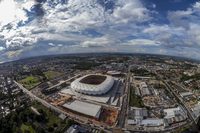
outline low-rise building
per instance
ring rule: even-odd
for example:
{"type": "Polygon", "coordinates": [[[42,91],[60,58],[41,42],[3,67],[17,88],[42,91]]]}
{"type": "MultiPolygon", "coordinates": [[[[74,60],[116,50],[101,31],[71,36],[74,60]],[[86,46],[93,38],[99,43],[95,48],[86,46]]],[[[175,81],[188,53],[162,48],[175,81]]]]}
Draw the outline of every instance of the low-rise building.
{"type": "Polygon", "coordinates": [[[128,123],[130,125],[140,124],[142,120],[148,116],[148,113],[146,108],[142,108],[132,107],[131,108],[129,112],[129,116],[128,123]]]}
{"type": "Polygon", "coordinates": [[[79,101],[80,100],[76,100],[74,101],[65,103],[63,106],[64,107],[71,110],[72,111],[88,116],[93,117],[97,119],[99,118],[101,111],[101,106],[85,102],[79,101]]]}
{"type": "Polygon", "coordinates": [[[179,105],[178,107],[174,108],[164,109],[165,117],[164,118],[168,124],[172,124],[183,121],[187,119],[187,116],[183,110],[179,105]]]}
{"type": "Polygon", "coordinates": [[[150,92],[146,83],[145,82],[141,82],[140,85],[140,91],[142,95],[142,96],[146,96],[150,95],[150,92]]]}
{"type": "Polygon", "coordinates": [[[153,118],[147,118],[149,119],[145,119],[141,121],[140,125],[146,126],[155,127],[164,126],[164,120],[163,119],[159,119],[155,118],[157,119],[153,118]]]}
{"type": "Polygon", "coordinates": [[[194,95],[193,94],[192,92],[184,92],[180,93],[180,96],[183,98],[190,96],[194,95]]]}
{"type": "Polygon", "coordinates": [[[199,117],[200,115],[200,103],[197,104],[191,109],[193,113],[194,117],[199,117]]]}
{"type": "Polygon", "coordinates": [[[67,133],[79,133],[78,125],[74,125],[70,126],[67,130],[67,131],[64,132],[67,133]]]}

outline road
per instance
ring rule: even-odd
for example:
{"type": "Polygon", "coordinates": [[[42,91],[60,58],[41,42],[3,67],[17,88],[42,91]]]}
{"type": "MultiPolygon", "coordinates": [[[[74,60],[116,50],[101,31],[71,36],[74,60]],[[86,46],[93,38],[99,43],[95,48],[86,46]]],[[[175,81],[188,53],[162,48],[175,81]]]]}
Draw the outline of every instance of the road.
{"type": "Polygon", "coordinates": [[[78,122],[81,122],[76,119],[76,116],[73,116],[62,110],[55,106],[54,106],[42,99],[33,94],[33,93],[25,88],[20,84],[15,81],[14,81],[25,94],[29,95],[29,97],[39,102],[43,105],[51,110],[54,110],[55,112],[64,114],[68,116],[70,116],[70,118],[78,122]]]}
{"type": "Polygon", "coordinates": [[[130,66],[128,69],[128,72],[126,80],[125,87],[124,96],[122,104],[121,109],[118,120],[118,127],[123,128],[125,123],[125,119],[127,114],[128,104],[128,96],[130,85],[130,66]]]}
{"type": "Polygon", "coordinates": [[[184,103],[182,98],[175,92],[174,91],[175,88],[172,88],[170,84],[169,86],[169,83],[167,83],[171,81],[164,80],[162,77],[162,75],[158,74],[155,70],[154,72],[166,86],[167,91],[169,92],[178,100],[179,104],[183,105],[182,106],[187,112],[188,117],[196,124],[197,124],[197,123],[190,110],[187,106],[188,105],[184,105],[186,104],[184,103]]]}
{"type": "Polygon", "coordinates": [[[174,96],[178,99],[179,102],[182,106],[187,112],[189,118],[195,123],[196,123],[196,121],[192,114],[190,110],[187,106],[188,105],[184,105],[186,104],[184,103],[182,98],[180,98],[180,97],[176,92],[175,93],[173,88],[172,90],[172,88],[165,80],[164,82],[167,86],[168,89],[170,89],[168,90],[172,92],[174,96]]]}
{"type": "Polygon", "coordinates": [[[195,123],[197,123],[190,110],[185,104],[183,101],[183,100],[175,91],[174,93],[174,88],[171,87],[167,81],[162,79],[160,75],[159,77],[159,74],[156,73],[157,76],[165,83],[166,87],[166,88],[168,91],[169,92],[178,100],[179,104],[183,105],[182,106],[187,112],[188,117],[195,123]]]}
{"type": "MultiPolygon", "coordinates": [[[[29,97],[39,102],[45,106],[46,107],[50,109],[50,110],[54,110],[55,112],[64,114],[68,116],[70,116],[70,118],[79,123],[82,125],[87,125],[84,123],[79,121],[76,117],[77,116],[73,116],[62,110],[54,106],[42,99],[33,94],[33,93],[25,88],[20,84],[18,82],[14,81],[14,82],[25,94],[29,95],[29,97]]],[[[104,130],[109,133],[110,133],[110,131],[105,129],[104,130]]],[[[101,130],[101,127],[95,127],[100,130],[101,130]]]]}
{"type": "Polygon", "coordinates": [[[71,80],[80,76],[81,76],[81,74],[77,74],[79,75],[76,75],[72,77],[71,78],[61,82],[46,89],[50,89],[61,85],[62,84],[67,82],[71,80]]]}
{"type": "Polygon", "coordinates": [[[48,108],[49,108],[57,112],[57,113],[61,113],[65,114],[65,112],[58,108],[50,104],[44,100],[36,96],[30,91],[25,88],[20,84],[15,81],[14,81],[22,91],[28,95],[33,99],[39,102],[48,108]]]}

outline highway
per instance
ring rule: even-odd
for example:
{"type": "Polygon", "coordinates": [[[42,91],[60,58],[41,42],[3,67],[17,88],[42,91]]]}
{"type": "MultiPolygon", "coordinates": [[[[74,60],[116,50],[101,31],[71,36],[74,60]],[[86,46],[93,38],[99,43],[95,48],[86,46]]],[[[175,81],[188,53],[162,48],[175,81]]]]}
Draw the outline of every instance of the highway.
{"type": "MultiPolygon", "coordinates": [[[[66,114],[66,112],[52,105],[41,98],[40,98],[35,95],[30,91],[25,88],[20,84],[18,82],[14,81],[14,82],[18,87],[19,85],[19,87],[22,91],[28,95],[33,99],[39,102],[48,108],[52,109],[53,110],[58,113],[61,113],[66,114]]],[[[70,80],[79,76],[81,75],[79,74],[77,75],[76,75],[72,77],[71,78],[66,80],[63,82],[62,83],[66,82],[70,81],[70,80]]],[[[58,84],[53,87],[60,85],[61,83],[59,83],[58,84]]]]}
{"type": "MultiPolygon", "coordinates": [[[[82,125],[87,125],[87,124],[80,121],[75,117],[77,116],[73,116],[55,106],[54,106],[42,99],[33,94],[33,93],[25,88],[20,84],[18,82],[14,81],[15,84],[26,94],[31,98],[39,102],[45,106],[46,107],[50,109],[50,110],[54,110],[55,112],[64,114],[68,116],[70,116],[70,118],[79,123],[82,125]]],[[[100,130],[101,130],[101,127],[95,127],[100,130]]],[[[108,131],[106,132],[110,133],[110,131],[105,129],[103,130],[108,131]]],[[[71,79],[70,77],[69,81],[71,79]]]]}
{"type": "Polygon", "coordinates": [[[168,82],[170,81],[167,81],[163,79],[162,80],[162,75],[159,75],[155,70],[154,72],[160,79],[165,85],[168,92],[169,92],[178,100],[179,104],[183,105],[182,106],[187,112],[188,117],[196,124],[197,124],[196,120],[195,119],[191,113],[190,109],[187,107],[183,101],[183,99],[175,92],[174,91],[175,88],[172,89],[172,88],[169,84],[168,82]]]}
{"type": "MultiPolygon", "coordinates": [[[[14,82],[25,94],[29,95],[29,97],[39,102],[48,108],[55,111],[55,112],[60,113],[67,114],[68,115],[66,112],[52,105],[41,98],[38,97],[30,91],[25,88],[20,84],[18,82],[14,81],[14,82]]],[[[67,80],[62,83],[69,81],[74,78],[80,75],[76,75],[67,80]]]]}
{"type": "Polygon", "coordinates": [[[46,89],[50,89],[61,85],[62,84],[67,82],[71,80],[80,76],[81,76],[81,74],[77,74],[79,75],[76,75],[72,77],[71,78],[59,83],[48,88],[46,89]]]}
{"type": "Polygon", "coordinates": [[[15,81],[14,81],[23,92],[28,95],[33,99],[39,102],[48,108],[49,108],[57,112],[57,113],[61,113],[65,114],[67,113],[58,108],[50,104],[44,100],[36,96],[30,91],[25,88],[20,84],[15,81]]]}
{"type": "MultiPolygon", "coordinates": [[[[30,91],[25,88],[20,84],[18,82],[14,81],[14,83],[18,85],[21,90],[32,98],[43,104],[45,106],[54,110],[59,113],[65,113],[63,114],[67,113],[50,104],[44,100],[40,98],[35,95],[30,91]]],[[[79,76],[81,75],[79,74],[77,75],[76,75],[72,77],[71,78],[66,80],[61,83],[59,83],[51,87],[53,87],[58,86],[65,82],[67,82],[74,78],[78,77],[79,76]]]]}
{"type": "Polygon", "coordinates": [[[130,85],[130,80],[129,82],[130,78],[130,66],[128,69],[128,72],[125,85],[124,96],[122,104],[121,109],[118,120],[118,127],[123,128],[125,123],[125,119],[127,114],[128,104],[128,96],[130,85]]]}
{"type": "Polygon", "coordinates": [[[184,108],[187,112],[189,118],[195,123],[196,123],[196,121],[192,114],[190,110],[185,104],[182,99],[182,97],[181,99],[179,95],[178,97],[178,94],[174,92],[174,91],[169,84],[165,81],[163,82],[167,85],[167,89],[169,89],[169,92],[170,90],[177,99],[182,106],[183,108],[184,106],[184,108]]]}

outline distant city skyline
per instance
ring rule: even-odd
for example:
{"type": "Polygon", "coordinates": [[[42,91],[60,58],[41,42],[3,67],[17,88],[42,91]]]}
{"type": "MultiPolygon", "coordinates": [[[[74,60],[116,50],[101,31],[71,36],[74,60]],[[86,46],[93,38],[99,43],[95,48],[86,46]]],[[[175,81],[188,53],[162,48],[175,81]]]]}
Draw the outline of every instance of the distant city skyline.
{"type": "Polygon", "coordinates": [[[30,0],[0,0],[0,62],[4,62],[17,59],[34,56],[75,53],[88,53],[103,52],[110,53],[114,52],[135,53],[142,53],[159,54],[186,57],[196,59],[200,59],[200,1],[196,0],[111,0],[30,0]]]}

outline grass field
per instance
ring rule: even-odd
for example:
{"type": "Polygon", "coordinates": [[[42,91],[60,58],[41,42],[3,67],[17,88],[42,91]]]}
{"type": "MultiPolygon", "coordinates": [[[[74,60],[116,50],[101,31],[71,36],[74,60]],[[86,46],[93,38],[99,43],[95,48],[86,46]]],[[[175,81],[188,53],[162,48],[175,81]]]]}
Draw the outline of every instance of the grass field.
{"type": "Polygon", "coordinates": [[[46,71],[48,72],[44,72],[45,77],[49,80],[59,76],[62,74],[60,72],[52,71],[46,71]]]}
{"type": "Polygon", "coordinates": [[[140,97],[136,95],[135,96],[135,91],[133,87],[131,87],[130,90],[130,95],[129,102],[129,106],[137,107],[141,108],[145,106],[144,105],[141,97],[140,97]]]}
{"type": "Polygon", "coordinates": [[[27,125],[23,124],[22,123],[21,128],[22,133],[28,133],[26,132],[32,133],[36,133],[34,129],[33,130],[32,126],[27,125]]]}
{"type": "Polygon", "coordinates": [[[131,72],[134,73],[135,76],[155,76],[155,74],[151,72],[148,71],[148,70],[141,68],[139,69],[131,69],[131,72]]]}
{"type": "Polygon", "coordinates": [[[40,85],[40,79],[38,77],[34,76],[29,76],[19,81],[19,83],[23,84],[23,86],[29,90],[34,87],[38,85],[39,83],[40,85]]]}

